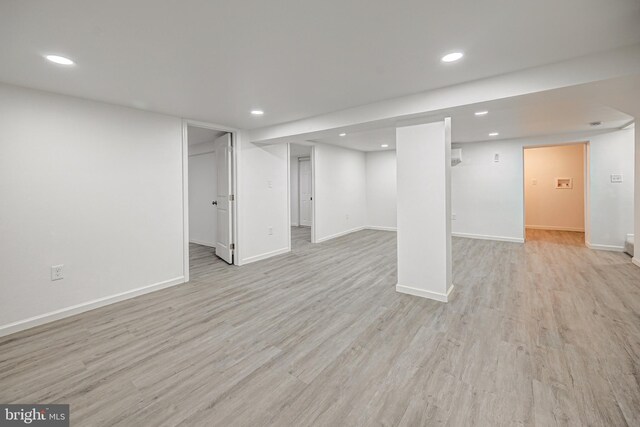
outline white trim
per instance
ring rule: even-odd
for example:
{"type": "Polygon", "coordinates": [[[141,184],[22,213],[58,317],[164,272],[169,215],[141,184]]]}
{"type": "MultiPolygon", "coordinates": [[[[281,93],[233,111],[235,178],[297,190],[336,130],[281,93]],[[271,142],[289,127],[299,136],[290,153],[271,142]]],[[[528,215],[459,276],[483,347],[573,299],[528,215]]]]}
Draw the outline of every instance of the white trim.
{"type": "Polygon", "coordinates": [[[640,259],[639,259],[635,257],[632,258],[632,263],[637,266],[640,267],[640,259]]]}
{"type": "Polygon", "coordinates": [[[375,226],[369,225],[364,227],[366,228],[364,229],[373,230],[386,231],[390,231],[397,232],[397,227],[393,227],[375,226]]]}
{"type": "Polygon", "coordinates": [[[560,231],[580,232],[584,232],[586,230],[583,228],[576,228],[572,227],[556,226],[534,225],[525,225],[525,229],[543,230],[560,231]]]}
{"type": "Polygon", "coordinates": [[[606,245],[598,244],[594,244],[585,241],[585,245],[590,249],[595,250],[612,251],[619,252],[624,252],[624,247],[622,246],[606,245]]]}
{"type": "Polygon", "coordinates": [[[276,256],[284,254],[291,252],[291,249],[288,247],[266,253],[254,256],[241,260],[240,265],[244,265],[259,261],[276,256]]]}
{"type": "Polygon", "coordinates": [[[474,234],[453,232],[450,234],[454,237],[467,238],[472,239],[487,240],[507,242],[518,243],[524,243],[524,238],[514,237],[499,236],[474,234]]]}
{"type": "Polygon", "coordinates": [[[92,310],[125,300],[173,286],[185,283],[185,277],[178,277],[172,279],[105,297],[100,298],[61,309],[15,322],[6,325],[0,326],[0,337],[28,329],[68,317],[92,310]]]}
{"type": "Polygon", "coordinates": [[[215,242],[206,242],[192,239],[188,242],[204,246],[215,248],[215,242]]]}
{"type": "Polygon", "coordinates": [[[367,227],[363,226],[361,226],[352,229],[330,235],[316,240],[316,243],[318,243],[330,240],[339,237],[356,232],[364,230],[367,227]]]}
{"type": "Polygon", "coordinates": [[[445,294],[428,291],[412,287],[396,284],[396,290],[397,292],[411,295],[425,298],[435,300],[441,302],[448,302],[449,295],[450,295],[454,287],[453,283],[451,285],[445,294]]]}

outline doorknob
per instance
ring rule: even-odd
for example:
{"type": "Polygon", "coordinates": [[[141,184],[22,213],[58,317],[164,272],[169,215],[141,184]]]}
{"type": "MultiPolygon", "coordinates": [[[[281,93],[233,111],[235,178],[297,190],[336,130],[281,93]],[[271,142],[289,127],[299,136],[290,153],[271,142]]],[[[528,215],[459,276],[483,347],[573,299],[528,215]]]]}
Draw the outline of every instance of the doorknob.
{"type": "Polygon", "coordinates": [[[216,205],[219,203],[217,201],[213,201],[212,204],[212,205],[216,205]]]}

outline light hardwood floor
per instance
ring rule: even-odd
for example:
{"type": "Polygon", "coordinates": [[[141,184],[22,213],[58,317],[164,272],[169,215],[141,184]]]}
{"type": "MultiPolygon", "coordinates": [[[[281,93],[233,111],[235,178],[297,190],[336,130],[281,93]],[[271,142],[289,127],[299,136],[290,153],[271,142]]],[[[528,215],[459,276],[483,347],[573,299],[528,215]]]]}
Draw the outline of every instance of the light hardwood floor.
{"type": "Polygon", "coordinates": [[[454,291],[448,304],[396,293],[395,233],[365,230],[316,245],[307,244],[301,230],[294,230],[293,253],[238,268],[214,260],[209,249],[193,247],[193,281],[0,339],[0,402],[71,403],[72,426],[147,426],[169,425],[220,426],[389,425],[410,426],[433,425],[599,425],[603,426],[640,425],[640,272],[623,253],[586,250],[578,234],[531,232],[526,244],[454,239],[454,291]]]}

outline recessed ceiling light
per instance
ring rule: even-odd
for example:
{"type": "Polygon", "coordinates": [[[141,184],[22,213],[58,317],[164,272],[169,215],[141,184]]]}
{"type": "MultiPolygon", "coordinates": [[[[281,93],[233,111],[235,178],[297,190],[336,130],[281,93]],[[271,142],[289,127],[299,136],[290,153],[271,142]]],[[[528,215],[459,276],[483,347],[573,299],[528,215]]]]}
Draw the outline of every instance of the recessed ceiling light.
{"type": "Polygon", "coordinates": [[[342,137],[346,136],[346,133],[340,133],[339,136],[342,137]]]}
{"type": "Polygon", "coordinates": [[[500,134],[497,132],[493,132],[488,134],[490,135],[488,136],[497,136],[500,134]]]}
{"type": "Polygon", "coordinates": [[[264,111],[260,110],[252,110],[251,113],[253,115],[259,116],[264,114],[264,111]]]}
{"type": "Polygon", "coordinates": [[[441,60],[443,62],[453,62],[457,61],[463,57],[465,55],[461,52],[452,52],[442,57],[441,60]]]}
{"type": "Polygon", "coordinates": [[[473,113],[477,116],[483,116],[489,113],[487,112],[489,111],[483,110],[485,111],[480,111],[473,113]]]}
{"type": "Polygon", "coordinates": [[[61,65],[73,65],[74,63],[75,62],[70,59],[62,56],[54,55],[46,55],[45,58],[51,62],[61,65]]]}

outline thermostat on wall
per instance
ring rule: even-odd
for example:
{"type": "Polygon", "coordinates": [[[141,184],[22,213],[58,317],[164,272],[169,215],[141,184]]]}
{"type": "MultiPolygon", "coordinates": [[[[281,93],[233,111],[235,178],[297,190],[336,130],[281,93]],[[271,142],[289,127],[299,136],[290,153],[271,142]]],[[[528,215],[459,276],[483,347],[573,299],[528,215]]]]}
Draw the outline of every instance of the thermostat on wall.
{"type": "Polygon", "coordinates": [[[555,178],[555,188],[558,189],[572,189],[572,178],[555,178]]]}

